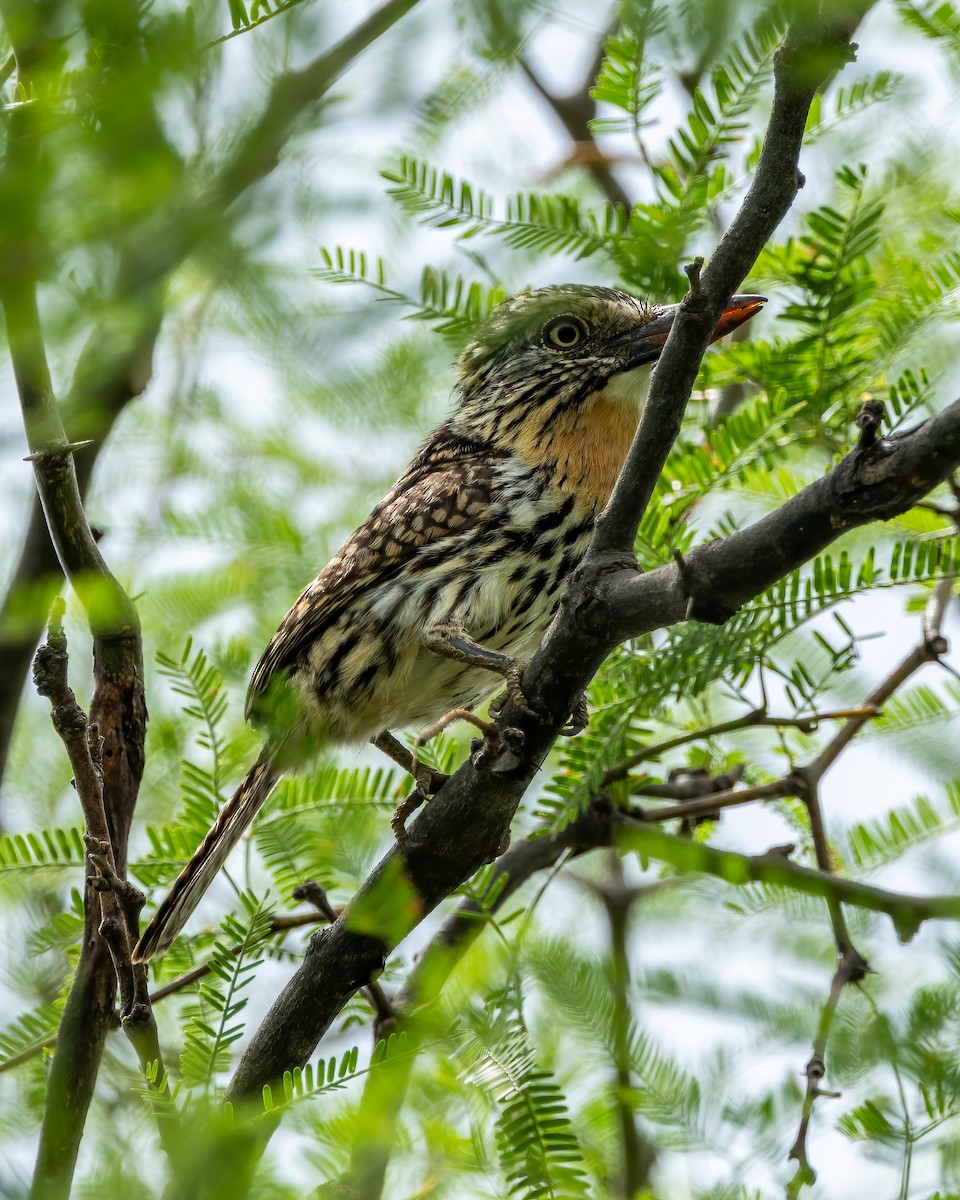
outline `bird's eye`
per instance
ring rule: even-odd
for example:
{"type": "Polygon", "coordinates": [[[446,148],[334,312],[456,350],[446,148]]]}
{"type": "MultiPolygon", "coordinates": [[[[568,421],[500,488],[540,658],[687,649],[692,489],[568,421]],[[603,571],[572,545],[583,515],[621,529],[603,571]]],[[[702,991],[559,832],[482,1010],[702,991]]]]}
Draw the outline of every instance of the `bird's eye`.
{"type": "Polygon", "coordinates": [[[545,326],[542,336],[544,345],[551,348],[563,350],[569,350],[580,344],[587,335],[587,328],[580,319],[570,316],[561,316],[551,321],[545,326]]]}

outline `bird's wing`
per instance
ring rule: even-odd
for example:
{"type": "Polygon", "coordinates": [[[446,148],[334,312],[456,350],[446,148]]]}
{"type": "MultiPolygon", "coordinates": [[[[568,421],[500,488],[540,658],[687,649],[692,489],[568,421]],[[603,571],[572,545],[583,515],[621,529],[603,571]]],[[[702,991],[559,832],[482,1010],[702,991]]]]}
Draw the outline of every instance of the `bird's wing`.
{"type": "Polygon", "coordinates": [[[318,576],[304,589],[271,639],[252,675],[245,708],[248,719],[277,672],[287,671],[320,635],[364,592],[389,580],[411,561],[422,548],[467,531],[480,521],[490,506],[500,457],[487,448],[459,440],[442,427],[424,448],[405,473],[318,576]]]}

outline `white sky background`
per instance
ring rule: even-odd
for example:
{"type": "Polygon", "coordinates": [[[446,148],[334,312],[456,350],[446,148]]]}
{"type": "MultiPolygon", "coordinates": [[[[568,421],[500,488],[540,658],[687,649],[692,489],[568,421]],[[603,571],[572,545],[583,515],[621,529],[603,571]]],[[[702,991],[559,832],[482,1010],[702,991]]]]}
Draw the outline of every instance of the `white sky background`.
{"type": "MultiPolygon", "coordinates": [[[[288,235],[273,249],[278,258],[304,273],[304,288],[329,287],[305,277],[307,269],[320,263],[320,245],[354,246],[387,259],[389,283],[416,293],[420,263],[443,261],[450,238],[435,232],[415,234],[383,195],[386,186],[376,173],[406,147],[412,117],[395,111],[386,119],[361,96],[356,72],[340,82],[326,125],[310,140],[311,158],[323,188],[335,186],[364,199],[352,223],[337,212],[333,221],[320,210],[293,221],[288,235]]],[[[570,151],[560,124],[518,73],[499,78],[477,115],[461,121],[430,157],[458,176],[479,180],[500,199],[514,191],[538,188],[570,151]]],[[[915,90],[910,136],[918,143],[945,137],[944,114],[956,111],[956,87],[930,44],[894,25],[889,8],[881,3],[861,30],[859,63],[845,71],[843,83],[884,68],[908,74],[915,90]]],[[[843,756],[826,780],[822,799],[831,830],[878,814],[936,784],[914,759],[875,738],[866,738],[843,756]]],[[[859,1150],[831,1130],[831,1101],[820,1101],[810,1148],[822,1182],[809,1196],[830,1200],[896,1195],[898,1169],[867,1162],[859,1150]]],[[[562,93],[579,85],[599,30],[606,26],[607,5],[586,6],[569,0],[564,18],[545,23],[531,45],[530,60],[547,85],[562,93]]],[[[919,639],[919,617],[902,614],[904,595],[894,588],[841,610],[858,632],[885,631],[885,636],[864,643],[851,701],[889,670],[919,639]]],[[[278,396],[278,379],[256,351],[234,338],[220,338],[204,349],[205,370],[252,425],[268,424],[278,396]]],[[[0,549],[2,566],[11,566],[32,485],[11,377],[0,373],[0,513],[9,532],[0,549]]],[[[347,476],[375,475],[391,464],[399,473],[418,439],[400,445],[392,430],[373,430],[349,440],[321,418],[304,425],[303,442],[323,463],[340,462],[347,476]]],[[[363,70],[390,70],[404,38],[430,36],[436,53],[417,52],[423,95],[439,80],[458,37],[451,4],[426,0],[409,23],[397,27],[366,57],[363,70]]],[[[692,1066],[707,1057],[720,1040],[739,1041],[743,1033],[699,1010],[642,1014],[665,1045],[682,1053],[692,1066]]],[[[672,945],[641,939],[637,953],[644,963],[715,957],[718,980],[756,972],[752,958],[690,928],[672,945]]],[[[136,541],[141,522],[151,520],[155,491],[126,488],[129,504],[112,518],[106,554],[141,582],[152,573],[136,541]]],[[[756,808],[728,812],[716,836],[717,843],[757,852],[786,838],[782,821],[756,808]]],[[[925,930],[910,947],[899,947],[892,932],[872,955],[876,968],[908,978],[929,971],[932,930],[925,930]]],[[[397,334],[401,309],[372,305],[369,293],[353,291],[355,321],[370,323],[367,351],[372,360],[397,334]]],[[[245,34],[225,46],[231,100],[249,102],[250,82],[252,43],[267,30],[245,34]]],[[[501,254],[511,285],[598,280],[596,262],[550,261],[550,275],[509,277],[509,261],[501,254]]],[[[582,896],[573,884],[554,883],[549,897],[560,928],[584,925],[582,896]]],[[[702,1164],[665,1154],[658,1187],[673,1200],[685,1200],[689,1166],[698,1171],[702,1164]]],[[[175,403],[173,354],[161,346],[154,380],[142,404],[175,403]]],[[[123,466],[109,457],[143,445],[136,440],[136,404],[117,430],[116,449],[107,453],[103,474],[123,476],[123,466]]],[[[800,160],[809,180],[794,210],[799,213],[820,204],[816,147],[800,160]]],[[[921,858],[911,858],[900,871],[884,875],[883,883],[919,890],[929,884],[921,858]]],[[[756,1077],[802,1068],[810,1049],[806,1044],[770,1061],[757,1060],[756,1077]]],[[[374,5],[338,1],[329,5],[329,20],[345,31],[374,5]]],[[[151,570],[183,565],[184,547],[169,543],[151,570]]],[[[248,1010],[249,1029],[276,991],[267,980],[248,1010]]],[[[330,359],[314,368],[330,380],[349,367],[330,346],[330,359]]],[[[672,130],[683,111],[673,98],[661,110],[663,136],[672,130]]],[[[646,181],[642,170],[623,169],[621,180],[639,199],[646,181]]],[[[922,1160],[915,1168],[910,1196],[926,1196],[924,1172],[922,1160]]],[[[762,1169],[740,1182],[776,1190],[776,1182],[762,1169]]],[[[453,373],[437,385],[437,416],[442,415],[453,373]]],[[[957,868],[960,845],[955,837],[938,849],[957,868]]],[[[942,399],[954,398],[960,372],[942,382],[942,399]]],[[[945,632],[960,646],[960,625],[955,608],[945,632]]],[[[600,929],[580,933],[585,945],[604,939],[600,929]]],[[[149,459],[137,458],[136,467],[149,483],[149,459]]],[[[759,968],[776,973],[776,962],[762,957],[759,968]]],[[[856,142],[857,125],[838,135],[856,142]]],[[[736,1088],[749,1090],[751,1078],[738,1078],[736,1088]]],[[[658,150],[658,131],[650,131],[650,148],[658,150]]],[[[784,1151],[796,1128],[784,1127],[784,1151]]],[[[305,579],[323,564],[306,563],[305,579]]],[[[955,745],[957,726],[942,732],[955,745]]],[[[332,302],[349,304],[345,293],[332,296],[332,302]]],[[[884,120],[881,105],[871,120],[884,120]]],[[[8,825],[16,827],[17,804],[8,825]]]]}

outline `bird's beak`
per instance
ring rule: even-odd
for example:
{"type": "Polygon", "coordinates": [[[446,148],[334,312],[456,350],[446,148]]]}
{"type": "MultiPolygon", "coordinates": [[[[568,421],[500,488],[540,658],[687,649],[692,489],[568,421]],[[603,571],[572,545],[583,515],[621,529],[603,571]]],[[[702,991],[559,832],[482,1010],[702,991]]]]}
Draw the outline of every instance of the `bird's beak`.
{"type": "MultiPolygon", "coordinates": [[[[658,310],[654,319],[642,327],[619,336],[616,341],[629,344],[631,348],[631,366],[638,366],[656,361],[660,356],[675,318],[680,308],[679,304],[665,306],[658,310]]],[[[733,331],[758,313],[766,301],[766,297],[750,294],[732,296],[718,322],[710,341],[714,342],[733,331]]]]}

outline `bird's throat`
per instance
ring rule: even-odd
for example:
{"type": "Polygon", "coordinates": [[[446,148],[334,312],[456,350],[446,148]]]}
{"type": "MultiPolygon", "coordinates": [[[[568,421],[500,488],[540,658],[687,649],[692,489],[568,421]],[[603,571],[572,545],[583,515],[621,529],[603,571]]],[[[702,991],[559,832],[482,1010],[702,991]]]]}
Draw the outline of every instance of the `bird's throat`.
{"type": "Polygon", "coordinates": [[[517,456],[532,467],[546,467],[551,471],[553,484],[558,490],[574,494],[578,508],[586,508],[598,513],[608,501],[635,435],[642,410],[642,404],[628,404],[601,391],[579,408],[559,411],[545,427],[532,423],[520,432],[512,449],[517,456]]]}

